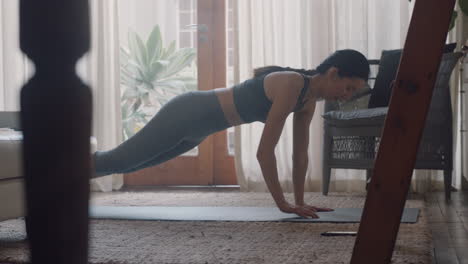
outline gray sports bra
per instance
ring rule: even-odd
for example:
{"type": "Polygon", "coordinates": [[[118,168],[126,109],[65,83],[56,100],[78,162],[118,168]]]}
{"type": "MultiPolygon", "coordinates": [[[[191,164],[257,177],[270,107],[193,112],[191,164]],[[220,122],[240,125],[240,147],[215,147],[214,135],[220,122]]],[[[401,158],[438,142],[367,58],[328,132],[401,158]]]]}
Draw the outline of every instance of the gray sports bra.
{"type": "MultiPolygon", "coordinates": [[[[245,123],[250,123],[256,121],[265,122],[272,105],[272,103],[266,96],[263,83],[266,75],[262,75],[245,81],[233,87],[234,103],[240,116],[245,123]]],[[[302,89],[293,112],[299,111],[303,107],[307,100],[303,100],[309,84],[309,78],[302,74],[304,81],[304,86],[302,89]]]]}

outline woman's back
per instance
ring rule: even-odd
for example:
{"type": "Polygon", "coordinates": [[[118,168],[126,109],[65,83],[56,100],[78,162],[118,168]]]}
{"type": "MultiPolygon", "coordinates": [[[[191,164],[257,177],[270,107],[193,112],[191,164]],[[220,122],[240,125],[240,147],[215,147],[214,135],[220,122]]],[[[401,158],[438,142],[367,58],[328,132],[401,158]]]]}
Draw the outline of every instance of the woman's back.
{"type": "MultiPolygon", "coordinates": [[[[265,78],[271,73],[267,73],[247,80],[233,87],[234,97],[234,103],[240,116],[246,124],[247,123],[258,121],[265,122],[272,105],[272,102],[269,98],[268,93],[265,89],[264,82],[265,78]]],[[[294,111],[299,110],[304,105],[303,98],[307,90],[309,79],[304,75],[302,75],[304,79],[304,85],[295,108],[294,111]]],[[[284,89],[288,89],[288,87],[284,87],[284,89]]],[[[284,78],[287,78],[286,74],[284,78]]]]}

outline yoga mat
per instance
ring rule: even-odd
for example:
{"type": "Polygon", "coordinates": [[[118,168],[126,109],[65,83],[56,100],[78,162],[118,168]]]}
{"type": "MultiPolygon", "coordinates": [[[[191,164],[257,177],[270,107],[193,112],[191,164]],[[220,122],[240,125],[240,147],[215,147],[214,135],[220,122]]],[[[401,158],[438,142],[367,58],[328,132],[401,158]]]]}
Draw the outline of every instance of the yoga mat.
{"type": "MultiPolygon", "coordinates": [[[[359,223],[362,213],[362,208],[337,208],[332,212],[321,212],[317,213],[320,218],[316,219],[310,219],[302,218],[294,214],[283,213],[277,207],[173,207],[151,206],[90,206],[90,217],[97,219],[143,220],[168,221],[235,221],[288,222],[317,222],[340,223],[359,223]]],[[[419,209],[415,208],[405,208],[402,218],[402,223],[416,223],[418,219],[419,209]]]]}

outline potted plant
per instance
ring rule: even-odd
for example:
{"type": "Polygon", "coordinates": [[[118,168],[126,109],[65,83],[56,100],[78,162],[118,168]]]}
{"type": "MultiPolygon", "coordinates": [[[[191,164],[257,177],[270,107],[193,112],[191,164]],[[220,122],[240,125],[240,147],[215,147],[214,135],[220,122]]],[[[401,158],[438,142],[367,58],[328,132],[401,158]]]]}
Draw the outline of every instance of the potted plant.
{"type": "Polygon", "coordinates": [[[183,48],[176,51],[176,42],[172,41],[168,47],[163,47],[163,42],[160,29],[157,24],[153,29],[145,43],[136,32],[130,30],[128,34],[128,47],[121,46],[120,50],[122,95],[121,99],[122,121],[124,137],[126,139],[130,137],[146,124],[159,108],[176,95],[188,91],[197,89],[197,81],[187,70],[196,68],[195,62],[196,52],[195,48],[183,48]]]}

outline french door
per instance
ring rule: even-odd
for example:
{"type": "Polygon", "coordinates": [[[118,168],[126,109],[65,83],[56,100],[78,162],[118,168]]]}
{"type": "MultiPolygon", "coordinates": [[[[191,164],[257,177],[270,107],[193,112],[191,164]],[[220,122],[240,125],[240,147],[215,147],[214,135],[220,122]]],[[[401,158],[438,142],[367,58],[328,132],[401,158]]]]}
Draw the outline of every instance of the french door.
{"type": "MultiPolygon", "coordinates": [[[[181,80],[188,80],[183,75],[192,74],[194,86],[188,83],[178,92],[185,92],[189,89],[208,90],[220,87],[226,87],[226,0],[174,0],[178,6],[173,10],[174,14],[170,14],[178,17],[173,29],[167,27],[163,30],[172,30],[174,35],[178,38],[178,49],[192,49],[197,52],[191,67],[187,65],[184,69],[180,69],[180,74],[174,74],[181,80]]],[[[188,185],[228,185],[237,184],[235,173],[233,156],[229,154],[226,130],[208,137],[197,147],[174,159],[159,165],[124,175],[125,186],[188,185]]],[[[160,99],[174,91],[168,87],[167,91],[161,91],[153,97],[160,99]]],[[[153,0],[154,5],[166,1],[153,0]]],[[[164,100],[159,106],[165,103],[164,100]]]]}

